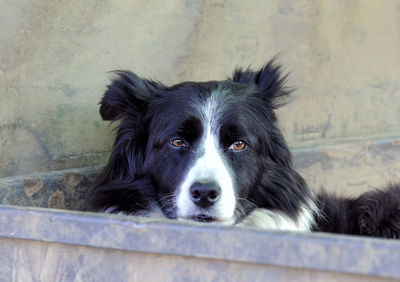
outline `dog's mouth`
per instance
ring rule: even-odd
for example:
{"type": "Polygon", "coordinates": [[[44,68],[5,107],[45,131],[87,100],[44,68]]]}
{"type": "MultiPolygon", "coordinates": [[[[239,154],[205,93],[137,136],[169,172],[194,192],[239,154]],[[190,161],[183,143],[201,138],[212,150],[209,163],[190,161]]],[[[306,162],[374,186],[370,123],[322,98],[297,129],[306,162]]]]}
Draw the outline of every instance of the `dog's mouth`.
{"type": "Polygon", "coordinates": [[[216,221],[216,218],[203,214],[201,214],[199,215],[193,216],[191,219],[198,222],[208,223],[211,222],[216,221]]]}
{"type": "Polygon", "coordinates": [[[183,218],[180,219],[183,220],[187,220],[196,222],[201,223],[212,223],[226,225],[231,225],[235,224],[235,222],[233,218],[231,219],[224,219],[213,216],[212,216],[205,214],[198,214],[196,215],[190,216],[183,218]]]}

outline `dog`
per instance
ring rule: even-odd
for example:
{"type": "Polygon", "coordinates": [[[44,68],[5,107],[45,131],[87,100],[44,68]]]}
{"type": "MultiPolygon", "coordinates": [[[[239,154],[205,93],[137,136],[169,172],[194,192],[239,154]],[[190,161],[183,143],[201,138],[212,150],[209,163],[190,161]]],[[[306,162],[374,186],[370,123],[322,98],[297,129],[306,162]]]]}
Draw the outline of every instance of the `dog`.
{"type": "Polygon", "coordinates": [[[366,193],[356,198],[341,198],[323,192],[315,196],[305,181],[293,167],[290,151],[277,123],[275,110],[286,102],[292,90],[284,86],[288,75],[282,75],[281,67],[272,60],[259,70],[236,68],[232,77],[224,81],[184,82],[168,87],[159,82],[142,78],[129,71],[115,71],[116,77],[108,87],[100,103],[100,114],[103,120],[117,122],[115,142],[107,164],[90,191],[88,200],[92,211],[193,221],[204,223],[255,227],[264,229],[298,231],[316,231],[393,238],[400,238],[400,185],[390,185],[385,189],[366,193]]]}

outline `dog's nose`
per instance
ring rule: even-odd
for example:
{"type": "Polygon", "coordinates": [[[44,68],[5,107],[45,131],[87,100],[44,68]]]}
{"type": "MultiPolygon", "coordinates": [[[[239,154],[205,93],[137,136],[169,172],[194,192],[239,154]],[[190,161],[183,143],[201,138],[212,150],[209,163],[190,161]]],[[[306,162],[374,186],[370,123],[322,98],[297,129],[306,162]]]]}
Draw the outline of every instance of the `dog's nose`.
{"type": "Polygon", "coordinates": [[[192,201],[198,206],[202,208],[206,208],[212,205],[216,202],[218,201],[220,194],[221,190],[217,183],[210,181],[203,181],[201,182],[195,182],[190,188],[190,193],[192,201]]]}

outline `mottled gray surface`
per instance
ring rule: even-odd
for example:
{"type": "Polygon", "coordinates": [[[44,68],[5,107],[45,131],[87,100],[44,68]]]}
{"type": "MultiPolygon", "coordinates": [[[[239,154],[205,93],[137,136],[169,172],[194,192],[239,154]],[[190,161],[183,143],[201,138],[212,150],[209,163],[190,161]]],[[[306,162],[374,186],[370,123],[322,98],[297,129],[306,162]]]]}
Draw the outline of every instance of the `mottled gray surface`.
{"type": "Polygon", "coordinates": [[[112,281],[149,279],[188,280],[210,281],[214,279],[228,281],[230,275],[238,280],[261,281],[268,278],[277,281],[312,279],[319,281],[327,281],[340,278],[351,281],[372,281],[385,278],[400,279],[400,241],[318,234],[261,231],[229,228],[207,224],[186,225],[162,221],[156,222],[136,217],[75,212],[66,212],[44,209],[3,206],[0,209],[0,249],[9,255],[0,257],[1,268],[0,277],[32,277],[34,282],[40,279],[63,281],[71,281],[78,278],[87,281],[106,279],[112,281]]]}
{"type": "Polygon", "coordinates": [[[93,183],[97,174],[98,174],[102,167],[96,166],[86,168],[55,171],[44,173],[6,178],[0,178],[0,203],[11,205],[64,209],[77,210],[87,210],[86,199],[89,188],[93,183]]]}
{"type": "Polygon", "coordinates": [[[293,147],[292,151],[295,166],[313,190],[318,190],[322,187],[326,190],[341,195],[354,196],[367,191],[378,188],[382,188],[393,182],[400,182],[400,138],[383,138],[379,139],[367,138],[362,140],[349,140],[345,143],[341,144],[324,145],[312,144],[308,147],[299,148],[293,147]]]}

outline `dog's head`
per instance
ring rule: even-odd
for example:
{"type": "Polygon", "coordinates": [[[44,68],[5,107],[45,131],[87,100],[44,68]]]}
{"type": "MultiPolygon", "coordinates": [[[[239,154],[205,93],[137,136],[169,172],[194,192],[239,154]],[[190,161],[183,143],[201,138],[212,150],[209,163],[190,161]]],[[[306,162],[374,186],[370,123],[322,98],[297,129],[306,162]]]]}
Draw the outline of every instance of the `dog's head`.
{"type": "Polygon", "coordinates": [[[289,151],[282,135],[276,124],[275,109],[283,102],[290,91],[284,88],[285,76],[281,76],[279,67],[271,62],[258,71],[236,69],[232,79],[224,81],[196,82],[187,82],[168,87],[156,82],[140,78],[131,72],[117,71],[117,77],[108,88],[101,102],[100,113],[104,120],[119,121],[115,143],[109,162],[92,193],[92,204],[95,209],[108,209],[133,213],[150,208],[155,202],[168,218],[188,219],[226,223],[236,222],[254,208],[261,207],[281,212],[290,217],[296,218],[300,204],[305,203],[309,193],[301,177],[293,170],[289,151]]]}

